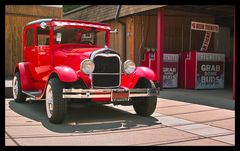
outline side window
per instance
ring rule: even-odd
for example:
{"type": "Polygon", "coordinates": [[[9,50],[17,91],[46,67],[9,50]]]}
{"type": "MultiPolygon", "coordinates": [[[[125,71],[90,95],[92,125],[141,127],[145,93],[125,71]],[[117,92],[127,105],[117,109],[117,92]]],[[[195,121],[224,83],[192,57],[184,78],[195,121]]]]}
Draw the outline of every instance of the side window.
{"type": "Polygon", "coordinates": [[[27,47],[32,46],[34,46],[34,29],[32,28],[28,30],[27,29],[26,38],[26,45],[27,47]]]}
{"type": "Polygon", "coordinates": [[[40,28],[42,27],[37,27],[37,46],[44,45],[49,45],[49,32],[50,34],[49,28],[45,29],[40,28]]]}

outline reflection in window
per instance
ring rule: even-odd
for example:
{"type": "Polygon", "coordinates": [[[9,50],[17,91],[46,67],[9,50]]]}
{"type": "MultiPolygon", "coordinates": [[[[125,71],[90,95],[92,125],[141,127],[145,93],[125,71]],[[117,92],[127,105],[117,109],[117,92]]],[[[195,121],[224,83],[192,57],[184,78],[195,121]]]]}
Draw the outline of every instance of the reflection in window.
{"type": "Polygon", "coordinates": [[[54,27],[54,36],[55,44],[84,44],[98,46],[103,47],[105,46],[106,32],[107,31],[101,30],[99,30],[95,28],[83,27],[79,28],[67,27],[60,27],[56,26],[58,27],[54,27]]]}
{"type": "Polygon", "coordinates": [[[49,40],[50,42],[49,37],[49,28],[45,29],[40,28],[42,27],[37,27],[37,46],[44,45],[49,45],[49,40]]]}

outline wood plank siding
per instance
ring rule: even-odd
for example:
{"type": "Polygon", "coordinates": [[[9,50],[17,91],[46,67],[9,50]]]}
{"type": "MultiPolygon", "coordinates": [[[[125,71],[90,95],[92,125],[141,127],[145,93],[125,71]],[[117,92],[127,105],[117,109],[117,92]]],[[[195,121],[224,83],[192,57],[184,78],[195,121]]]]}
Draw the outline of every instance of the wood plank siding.
{"type": "MultiPolygon", "coordinates": [[[[140,48],[139,43],[140,37],[139,37],[141,33],[137,32],[134,31],[137,26],[137,30],[142,30],[139,24],[134,20],[138,21],[140,17],[136,16],[132,16],[135,14],[136,15],[137,13],[155,9],[161,7],[165,6],[163,5],[122,5],[121,8],[119,15],[119,20],[120,20],[126,23],[126,50],[123,50],[124,49],[122,45],[122,31],[121,33],[122,28],[121,24],[115,21],[115,17],[117,9],[117,5],[92,5],[77,11],[71,11],[71,13],[66,13],[63,17],[63,18],[68,19],[77,19],[81,20],[94,21],[108,23],[111,27],[113,29],[117,28],[119,32],[115,34],[111,34],[110,45],[110,47],[117,51],[119,54],[123,56],[124,52],[125,51],[126,51],[126,58],[123,58],[123,60],[129,59],[136,60],[137,62],[139,54],[137,50],[140,48]]],[[[151,31],[147,33],[152,34],[151,38],[147,38],[147,42],[151,43],[150,46],[152,46],[156,45],[156,28],[155,31],[151,31]]],[[[154,23],[150,26],[155,26],[156,20],[154,20],[154,17],[151,17],[151,21],[154,23]]],[[[148,23],[146,23],[146,19],[148,22],[148,17],[144,17],[144,23],[148,25],[148,23]]],[[[151,28],[152,27],[147,27],[147,28],[151,28]]]]}
{"type": "MultiPolygon", "coordinates": [[[[209,23],[214,23],[215,20],[213,16],[200,14],[201,13],[191,13],[184,11],[180,11],[168,9],[165,9],[165,19],[164,30],[165,28],[164,38],[165,44],[164,42],[165,51],[169,51],[178,52],[182,50],[183,48],[183,51],[189,50],[190,29],[191,20],[192,21],[204,22],[209,23]]],[[[192,31],[192,35],[191,46],[192,49],[200,49],[204,38],[205,32],[201,31],[192,31]]],[[[213,51],[214,44],[213,38],[213,36],[211,42],[210,40],[209,48],[209,52],[213,51]]]]}
{"type": "MultiPolygon", "coordinates": [[[[91,5],[87,7],[86,7],[83,9],[76,11],[70,11],[73,13],[65,13],[63,17],[65,18],[72,19],[79,19],[89,21],[96,21],[101,22],[115,19],[117,8],[118,5],[91,5]]],[[[151,10],[154,9],[165,6],[163,5],[123,5],[121,6],[121,10],[119,16],[120,17],[122,17],[145,11],[151,10]]]]}
{"type": "Polygon", "coordinates": [[[22,34],[24,26],[29,22],[30,22],[37,19],[46,18],[62,18],[62,8],[52,7],[47,7],[36,5],[6,5],[5,8],[5,77],[8,76],[12,76],[17,62],[19,62],[23,61],[22,51],[22,34]]]}

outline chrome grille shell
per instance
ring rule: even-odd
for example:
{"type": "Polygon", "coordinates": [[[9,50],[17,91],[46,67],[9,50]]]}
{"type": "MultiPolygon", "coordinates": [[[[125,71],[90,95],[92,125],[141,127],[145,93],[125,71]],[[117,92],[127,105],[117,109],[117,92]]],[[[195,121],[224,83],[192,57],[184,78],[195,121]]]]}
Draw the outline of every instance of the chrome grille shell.
{"type": "Polygon", "coordinates": [[[117,88],[120,86],[121,82],[121,60],[118,54],[108,53],[99,53],[94,55],[93,61],[95,64],[95,68],[92,74],[91,75],[91,82],[92,88],[117,88]],[[100,58],[100,63],[99,61],[100,58]],[[103,59],[105,60],[102,60],[103,59]],[[116,59],[118,60],[115,60],[116,59]],[[115,69],[116,68],[118,69],[115,69]]]}

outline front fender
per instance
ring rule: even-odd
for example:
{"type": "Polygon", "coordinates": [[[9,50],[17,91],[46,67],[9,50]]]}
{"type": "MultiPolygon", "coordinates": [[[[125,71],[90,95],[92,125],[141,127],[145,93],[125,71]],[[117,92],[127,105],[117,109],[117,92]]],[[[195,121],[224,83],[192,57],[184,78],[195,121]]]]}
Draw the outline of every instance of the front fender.
{"type": "Polygon", "coordinates": [[[60,81],[65,82],[74,82],[78,80],[78,77],[76,72],[75,71],[75,70],[68,66],[56,66],[55,68],[54,66],[54,71],[52,72],[55,72],[58,76],[60,80],[60,81]]]}
{"type": "Polygon", "coordinates": [[[156,81],[157,81],[157,76],[153,70],[147,67],[140,66],[138,67],[137,67],[134,73],[135,75],[136,76],[140,78],[143,77],[149,80],[156,81]]]}
{"type": "Polygon", "coordinates": [[[134,73],[133,73],[129,75],[123,74],[122,79],[121,86],[124,87],[130,88],[134,88],[140,78],[144,78],[148,80],[155,81],[157,81],[157,76],[154,71],[147,67],[140,66],[135,69],[134,73]]]}

